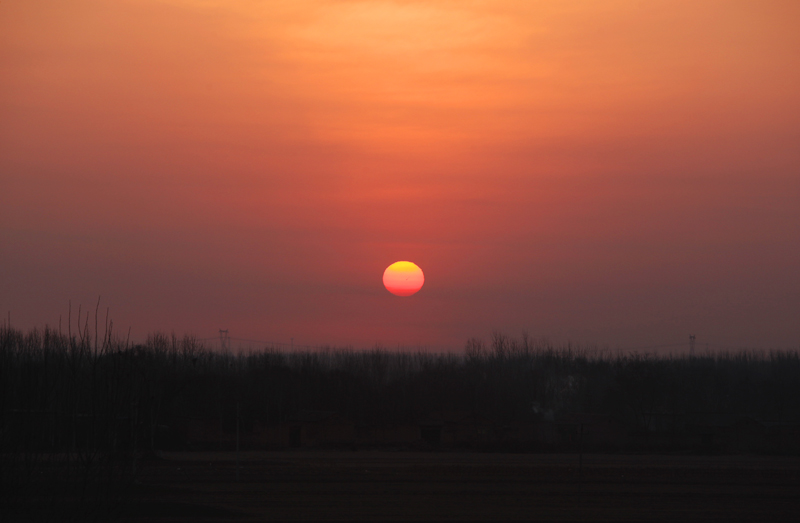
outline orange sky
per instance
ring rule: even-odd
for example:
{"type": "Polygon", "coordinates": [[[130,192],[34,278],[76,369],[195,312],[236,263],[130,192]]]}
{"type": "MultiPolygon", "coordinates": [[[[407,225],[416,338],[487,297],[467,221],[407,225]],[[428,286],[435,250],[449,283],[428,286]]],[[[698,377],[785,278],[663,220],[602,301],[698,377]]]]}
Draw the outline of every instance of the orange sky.
{"type": "Polygon", "coordinates": [[[0,306],[19,327],[56,324],[70,301],[92,307],[100,294],[119,325],[141,338],[155,329],[213,336],[221,327],[242,338],[313,343],[460,348],[469,335],[486,336],[494,329],[621,348],[683,342],[691,334],[715,347],[798,347],[800,335],[800,2],[668,1],[570,2],[362,1],[274,2],[218,0],[108,1],[29,1],[0,3],[0,306]],[[382,287],[383,269],[396,260],[412,260],[425,271],[425,287],[411,298],[395,298],[382,287]]]}

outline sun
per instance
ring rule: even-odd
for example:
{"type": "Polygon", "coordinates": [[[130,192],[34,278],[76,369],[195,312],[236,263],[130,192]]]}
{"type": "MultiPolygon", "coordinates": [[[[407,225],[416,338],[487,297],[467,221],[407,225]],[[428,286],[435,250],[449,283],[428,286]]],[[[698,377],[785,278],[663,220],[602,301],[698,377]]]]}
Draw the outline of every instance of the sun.
{"type": "Polygon", "coordinates": [[[388,291],[398,296],[411,296],[420,290],[424,283],[424,275],[421,269],[414,263],[407,261],[397,261],[385,269],[383,276],[383,283],[388,291]]]}

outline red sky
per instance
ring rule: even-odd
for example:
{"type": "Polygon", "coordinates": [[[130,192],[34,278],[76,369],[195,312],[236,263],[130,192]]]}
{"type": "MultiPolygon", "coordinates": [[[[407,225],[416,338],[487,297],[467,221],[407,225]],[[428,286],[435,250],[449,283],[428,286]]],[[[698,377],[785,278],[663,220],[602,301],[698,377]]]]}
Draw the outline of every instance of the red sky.
{"type": "Polygon", "coordinates": [[[223,0],[101,1],[28,0],[0,3],[0,307],[18,328],[57,324],[69,301],[93,308],[99,295],[119,328],[139,339],[156,330],[212,336],[225,327],[236,337],[302,343],[460,348],[469,336],[488,336],[493,330],[624,348],[684,342],[690,334],[713,347],[798,348],[800,338],[800,2],[722,1],[519,2],[409,1],[268,2],[223,0]],[[383,270],[397,260],[412,260],[425,271],[425,287],[409,299],[392,296],[382,286],[383,270]]]}

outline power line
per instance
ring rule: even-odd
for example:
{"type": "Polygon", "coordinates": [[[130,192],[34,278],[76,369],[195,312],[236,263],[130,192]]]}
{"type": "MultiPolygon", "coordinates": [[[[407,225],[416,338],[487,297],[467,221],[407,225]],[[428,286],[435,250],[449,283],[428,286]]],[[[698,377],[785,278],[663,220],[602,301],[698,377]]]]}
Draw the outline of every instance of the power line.
{"type": "Polygon", "coordinates": [[[680,343],[666,344],[660,345],[648,346],[628,348],[623,350],[631,351],[640,350],[646,350],[655,349],[668,348],[688,345],[685,341],[680,343]]]}
{"type": "MultiPolygon", "coordinates": [[[[236,341],[260,344],[267,346],[272,346],[293,347],[311,349],[324,349],[332,347],[334,345],[319,345],[295,344],[293,342],[282,342],[244,338],[229,336],[225,339],[236,341]]],[[[657,349],[678,347],[687,345],[687,342],[664,344],[658,345],[631,347],[618,349],[602,348],[586,348],[578,349],[593,352],[598,352],[614,350],[632,351],[657,349]]],[[[221,339],[218,337],[210,337],[206,338],[194,338],[198,341],[215,341],[221,339]]]]}
{"type": "Polygon", "coordinates": [[[226,344],[225,348],[230,348],[230,340],[236,341],[260,344],[267,346],[277,346],[294,347],[312,349],[323,349],[331,347],[330,345],[325,346],[313,345],[298,345],[293,343],[293,340],[291,343],[263,340],[252,339],[229,336],[227,330],[220,330],[221,333],[219,337],[194,338],[194,340],[202,342],[205,341],[219,341],[226,344]]]}
{"type": "MultiPolygon", "coordinates": [[[[293,341],[289,342],[283,342],[246,338],[234,337],[229,335],[227,330],[220,329],[220,336],[200,338],[193,338],[194,340],[202,342],[211,341],[219,341],[224,349],[230,349],[230,342],[233,341],[249,343],[275,347],[287,347],[291,349],[313,349],[320,350],[332,348],[335,345],[323,345],[295,344],[293,341]]],[[[578,350],[586,352],[607,352],[611,351],[624,352],[631,352],[649,350],[655,350],[682,347],[689,347],[691,355],[694,344],[690,337],[690,341],[674,343],[654,345],[630,347],[620,347],[613,349],[609,347],[605,348],[578,348],[578,350]]],[[[746,350],[743,348],[739,348],[727,346],[723,346],[714,344],[715,349],[732,350],[746,350]]],[[[706,342],[706,348],[710,349],[710,344],[706,342]]]]}

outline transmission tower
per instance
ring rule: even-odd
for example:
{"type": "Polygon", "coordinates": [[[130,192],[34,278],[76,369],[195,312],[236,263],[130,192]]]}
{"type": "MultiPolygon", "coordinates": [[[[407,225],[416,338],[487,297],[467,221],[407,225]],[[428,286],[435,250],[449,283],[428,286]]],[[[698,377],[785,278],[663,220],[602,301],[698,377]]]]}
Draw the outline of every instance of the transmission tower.
{"type": "Polygon", "coordinates": [[[690,356],[694,356],[694,352],[695,342],[696,336],[692,334],[689,337],[690,352],[690,356]]]}
{"type": "Polygon", "coordinates": [[[230,349],[230,340],[229,336],[228,329],[222,330],[224,329],[219,329],[221,348],[222,352],[230,349]]]}

